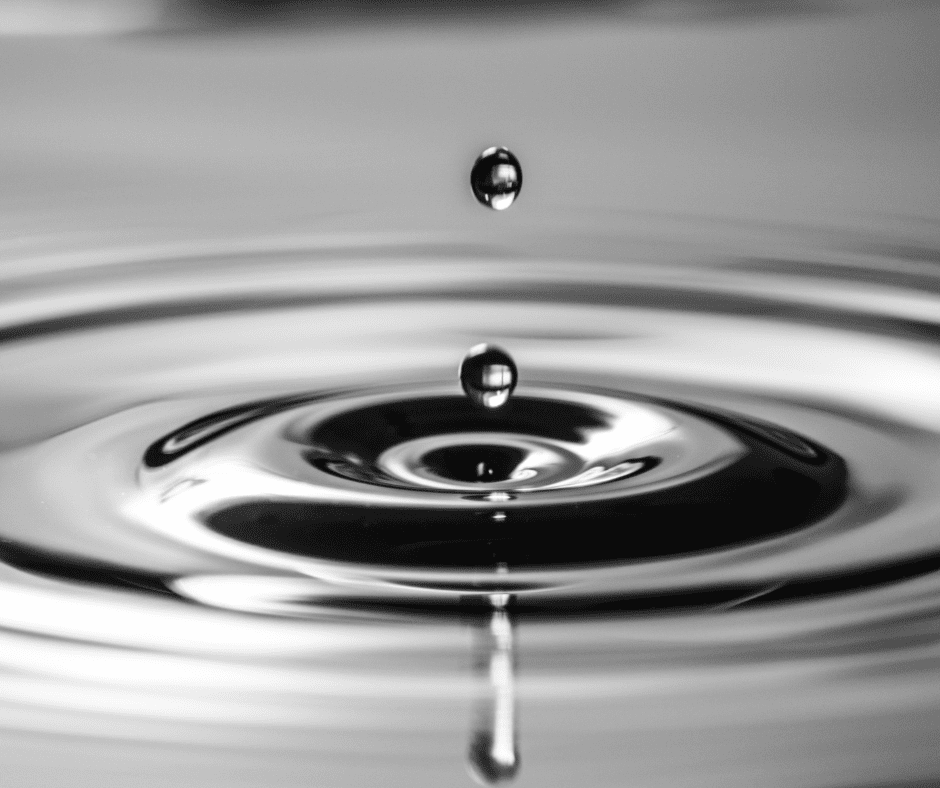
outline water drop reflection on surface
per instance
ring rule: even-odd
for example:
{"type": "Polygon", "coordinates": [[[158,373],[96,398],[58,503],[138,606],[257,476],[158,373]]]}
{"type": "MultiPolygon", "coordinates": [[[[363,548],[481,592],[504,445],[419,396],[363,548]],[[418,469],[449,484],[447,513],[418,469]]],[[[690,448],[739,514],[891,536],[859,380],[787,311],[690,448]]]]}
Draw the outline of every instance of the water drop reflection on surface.
{"type": "Polygon", "coordinates": [[[509,615],[503,608],[505,601],[501,599],[495,606],[487,626],[483,623],[482,632],[477,632],[477,664],[486,674],[489,687],[477,710],[477,724],[471,735],[468,763],[471,773],[480,783],[485,785],[512,780],[520,770],[520,758],[518,750],[516,717],[514,636],[509,615]]]}

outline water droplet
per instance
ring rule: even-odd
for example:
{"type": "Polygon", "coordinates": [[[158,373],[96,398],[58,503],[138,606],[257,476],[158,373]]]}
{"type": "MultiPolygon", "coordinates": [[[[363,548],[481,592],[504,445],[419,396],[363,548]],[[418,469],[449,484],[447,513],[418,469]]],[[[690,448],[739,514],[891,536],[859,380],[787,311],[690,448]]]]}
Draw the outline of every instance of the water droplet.
{"type": "Polygon", "coordinates": [[[522,183],[522,174],[521,167],[516,157],[505,147],[491,147],[482,152],[473,167],[471,173],[471,184],[474,194],[479,202],[495,210],[504,210],[513,204],[521,189],[522,183]]]}
{"type": "Polygon", "coordinates": [[[481,344],[470,349],[460,365],[459,376],[464,391],[473,402],[486,408],[497,409],[506,403],[514,390],[517,382],[517,368],[512,358],[503,350],[492,345],[481,344]]]}

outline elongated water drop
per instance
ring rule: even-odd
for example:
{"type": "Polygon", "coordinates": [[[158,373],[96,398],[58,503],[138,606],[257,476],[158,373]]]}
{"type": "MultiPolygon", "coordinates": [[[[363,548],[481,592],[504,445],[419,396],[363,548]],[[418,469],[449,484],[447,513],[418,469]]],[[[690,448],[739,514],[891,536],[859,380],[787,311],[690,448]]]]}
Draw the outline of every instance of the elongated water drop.
{"type": "Polygon", "coordinates": [[[516,386],[517,380],[517,368],[511,356],[500,348],[485,344],[480,344],[471,348],[460,365],[459,376],[463,390],[475,403],[483,407],[493,409],[503,406],[509,399],[516,386]]]}
{"type": "Polygon", "coordinates": [[[496,210],[504,210],[513,204],[521,189],[522,181],[522,172],[518,159],[505,147],[491,147],[481,153],[471,170],[471,185],[475,196],[480,203],[496,210]]]}

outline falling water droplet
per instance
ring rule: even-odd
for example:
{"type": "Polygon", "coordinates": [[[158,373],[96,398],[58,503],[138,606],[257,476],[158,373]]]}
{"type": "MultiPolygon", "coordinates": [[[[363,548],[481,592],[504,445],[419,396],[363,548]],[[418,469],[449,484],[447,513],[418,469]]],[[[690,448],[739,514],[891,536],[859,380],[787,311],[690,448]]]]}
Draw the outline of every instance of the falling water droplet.
{"type": "Polygon", "coordinates": [[[495,346],[480,344],[470,349],[460,365],[459,376],[464,391],[473,402],[486,408],[494,409],[503,406],[509,399],[516,386],[517,380],[517,368],[512,358],[503,350],[495,346]]]}
{"type": "Polygon", "coordinates": [[[471,170],[471,184],[474,194],[479,202],[495,210],[504,210],[513,204],[521,189],[522,183],[522,170],[517,158],[505,147],[491,147],[482,152],[471,170]]]}

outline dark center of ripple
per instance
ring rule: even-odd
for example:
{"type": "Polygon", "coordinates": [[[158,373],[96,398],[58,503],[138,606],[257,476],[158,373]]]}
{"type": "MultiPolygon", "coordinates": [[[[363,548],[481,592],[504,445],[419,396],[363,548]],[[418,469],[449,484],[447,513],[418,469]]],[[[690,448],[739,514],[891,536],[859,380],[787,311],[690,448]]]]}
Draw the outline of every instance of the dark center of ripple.
{"type": "Polygon", "coordinates": [[[423,461],[426,469],[442,478],[463,482],[501,482],[513,480],[519,474],[519,470],[526,456],[526,452],[518,448],[493,445],[447,447],[434,450],[424,456],[423,461]]]}

